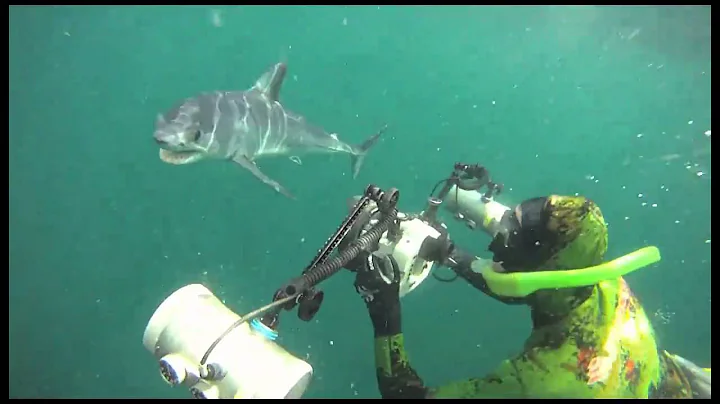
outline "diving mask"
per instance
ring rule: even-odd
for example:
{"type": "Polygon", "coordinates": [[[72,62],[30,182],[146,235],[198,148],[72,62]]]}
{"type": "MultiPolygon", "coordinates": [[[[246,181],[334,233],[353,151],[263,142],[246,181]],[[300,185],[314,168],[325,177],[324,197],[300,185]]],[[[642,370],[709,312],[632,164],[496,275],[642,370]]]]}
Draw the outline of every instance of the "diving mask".
{"type": "Polygon", "coordinates": [[[571,288],[587,286],[591,286],[603,281],[612,280],[657,262],[661,259],[659,249],[654,246],[648,246],[608,262],[595,266],[579,269],[532,272],[516,272],[508,273],[498,272],[494,267],[500,264],[489,260],[478,258],[473,262],[471,267],[473,271],[482,275],[489,289],[495,294],[508,297],[524,297],[542,289],[550,289],[571,288]]]}

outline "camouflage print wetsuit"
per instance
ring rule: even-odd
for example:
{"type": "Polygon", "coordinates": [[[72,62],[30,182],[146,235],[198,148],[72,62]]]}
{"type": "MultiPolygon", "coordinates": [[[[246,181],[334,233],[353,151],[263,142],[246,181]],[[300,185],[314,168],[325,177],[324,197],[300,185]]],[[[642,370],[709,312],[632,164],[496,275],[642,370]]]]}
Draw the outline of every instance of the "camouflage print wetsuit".
{"type": "MultiPolygon", "coordinates": [[[[644,310],[622,278],[583,288],[543,290],[521,299],[504,298],[491,293],[480,275],[461,265],[455,269],[459,276],[487,294],[508,304],[525,304],[530,306],[533,329],[522,351],[514,358],[505,361],[493,372],[483,377],[468,379],[433,388],[427,387],[409,364],[400,327],[399,301],[383,310],[370,309],[375,331],[375,358],[379,388],[383,398],[693,398],[692,383],[672,355],[658,350],[653,330],[644,310]]],[[[554,245],[539,270],[580,268],[600,264],[607,248],[607,229],[601,213],[595,204],[585,198],[552,196],[541,202],[546,213],[542,226],[553,231],[554,245]]],[[[518,251],[510,251],[510,255],[497,259],[502,253],[495,252],[495,259],[507,264],[518,251]]],[[[514,215],[524,214],[517,210],[514,215]]]]}
{"type": "Polygon", "coordinates": [[[578,299],[568,299],[575,306],[569,315],[555,322],[544,321],[548,316],[538,310],[533,310],[533,329],[522,352],[514,358],[505,361],[493,372],[483,377],[468,379],[434,388],[425,388],[422,381],[409,364],[403,341],[403,334],[375,338],[375,356],[379,388],[383,398],[639,398],[691,398],[692,393],[687,379],[670,355],[657,349],[652,328],[644,311],[623,280],[604,282],[592,289],[590,296],[582,301],[578,299]]]}

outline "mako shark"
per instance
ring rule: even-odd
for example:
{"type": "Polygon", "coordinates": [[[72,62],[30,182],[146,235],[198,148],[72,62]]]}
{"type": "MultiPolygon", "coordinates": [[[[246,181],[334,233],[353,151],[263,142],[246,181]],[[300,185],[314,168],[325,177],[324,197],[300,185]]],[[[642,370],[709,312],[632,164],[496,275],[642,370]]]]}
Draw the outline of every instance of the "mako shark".
{"type": "Polygon", "coordinates": [[[359,145],[351,145],[340,140],[336,134],[328,133],[321,128],[311,124],[302,116],[286,109],[279,101],[279,95],[287,69],[286,64],[278,63],[261,76],[250,89],[243,91],[232,91],[205,93],[183,100],[174,108],[163,115],[158,114],[153,138],[160,147],[159,158],[169,164],[189,164],[205,159],[230,160],[251,172],[255,177],[287,197],[294,198],[281,184],[264,174],[254,161],[261,156],[286,156],[314,152],[342,152],[350,155],[353,178],[357,176],[369,149],[376,143],[386,126],[359,145]]]}

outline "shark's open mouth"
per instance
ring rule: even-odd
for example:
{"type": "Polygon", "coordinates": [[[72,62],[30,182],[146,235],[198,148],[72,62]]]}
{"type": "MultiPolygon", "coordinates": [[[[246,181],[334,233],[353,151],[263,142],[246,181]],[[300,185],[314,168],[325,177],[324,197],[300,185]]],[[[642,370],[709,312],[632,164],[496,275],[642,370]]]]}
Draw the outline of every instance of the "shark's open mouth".
{"type": "Polygon", "coordinates": [[[181,152],[171,151],[164,149],[160,149],[159,154],[160,159],[165,162],[170,164],[179,165],[191,163],[199,160],[202,156],[201,152],[191,151],[185,151],[181,152]]]}

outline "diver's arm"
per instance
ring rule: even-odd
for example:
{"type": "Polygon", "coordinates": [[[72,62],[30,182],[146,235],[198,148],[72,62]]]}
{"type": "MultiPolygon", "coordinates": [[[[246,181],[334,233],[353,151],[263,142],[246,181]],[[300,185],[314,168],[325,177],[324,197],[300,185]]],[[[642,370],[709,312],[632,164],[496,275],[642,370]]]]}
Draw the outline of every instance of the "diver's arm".
{"type": "Polygon", "coordinates": [[[401,331],[401,323],[400,304],[399,300],[378,304],[374,303],[368,304],[368,308],[374,331],[374,344],[376,371],[379,390],[382,398],[389,399],[425,398],[427,391],[422,380],[410,365],[404,346],[404,337],[401,331]]]}
{"type": "Polygon", "coordinates": [[[527,397],[527,391],[520,382],[515,365],[510,361],[506,361],[494,372],[482,378],[471,378],[446,384],[436,388],[427,388],[422,380],[411,366],[404,345],[404,337],[400,329],[400,310],[399,305],[385,314],[379,311],[370,313],[375,331],[375,359],[378,385],[382,399],[462,398],[466,399],[477,398],[520,398],[527,397]]]}
{"type": "MultiPolygon", "coordinates": [[[[524,386],[518,373],[518,361],[530,367],[536,366],[527,358],[520,357],[512,360],[506,360],[493,372],[486,376],[478,378],[470,378],[442,385],[436,388],[427,388],[421,379],[410,365],[404,346],[404,338],[401,332],[390,335],[378,335],[376,331],[375,344],[375,358],[379,390],[383,399],[390,399],[425,398],[429,399],[440,398],[470,399],[479,398],[527,398],[532,396],[532,386],[524,386]]],[[[387,328],[383,318],[375,330],[387,328]]],[[[382,318],[372,319],[374,325],[382,318]]],[[[538,372],[547,373],[541,369],[537,369],[538,372]]]]}
{"type": "Polygon", "coordinates": [[[483,377],[477,378],[471,378],[442,385],[436,388],[429,389],[426,398],[443,398],[466,399],[495,398],[528,398],[529,396],[527,389],[521,382],[514,361],[510,360],[506,360],[493,372],[483,377]]]}
{"type": "Polygon", "coordinates": [[[354,285],[357,292],[363,299],[373,326],[376,373],[379,388],[382,398],[425,398],[426,390],[421,379],[408,363],[403,341],[403,335],[401,329],[401,308],[399,292],[400,273],[397,265],[392,256],[382,258],[375,255],[368,255],[357,261],[349,269],[356,271],[356,277],[354,285]],[[388,284],[388,279],[393,279],[388,284]]]}
{"type": "MultiPolygon", "coordinates": [[[[401,304],[396,295],[376,295],[377,298],[367,304],[374,331],[374,341],[376,372],[380,393],[383,399],[416,398],[472,398],[479,395],[490,397],[520,395],[521,388],[518,384],[513,365],[507,361],[494,373],[484,378],[473,378],[450,384],[434,389],[428,389],[410,364],[404,345],[404,336],[401,330],[401,304]]],[[[452,268],[462,277],[474,286],[488,295],[495,296],[488,288],[482,276],[473,272],[469,267],[475,257],[455,248],[446,264],[452,268]]],[[[502,300],[509,299],[509,304],[519,304],[524,302],[519,299],[497,297],[502,300]]]]}
{"type": "Polygon", "coordinates": [[[481,274],[474,272],[471,268],[472,263],[477,257],[455,246],[449,256],[444,260],[443,264],[453,270],[458,276],[462,278],[474,287],[487,295],[507,304],[524,304],[526,299],[500,296],[493,293],[488,287],[486,282],[481,274]]]}

